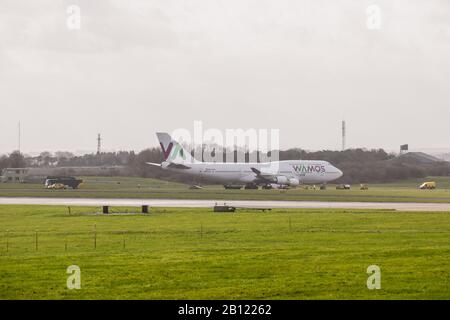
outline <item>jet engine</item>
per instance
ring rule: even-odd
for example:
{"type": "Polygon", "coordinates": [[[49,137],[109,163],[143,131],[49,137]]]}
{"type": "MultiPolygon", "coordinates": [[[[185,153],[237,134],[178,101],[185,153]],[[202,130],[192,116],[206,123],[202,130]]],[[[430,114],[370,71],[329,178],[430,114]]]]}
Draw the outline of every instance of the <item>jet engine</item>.
{"type": "Polygon", "coordinates": [[[278,184],[285,185],[289,184],[289,179],[285,176],[278,176],[274,178],[274,182],[278,184]]]}
{"type": "Polygon", "coordinates": [[[298,186],[300,183],[299,179],[295,178],[289,178],[285,176],[276,176],[274,179],[274,183],[281,185],[298,186]]]}

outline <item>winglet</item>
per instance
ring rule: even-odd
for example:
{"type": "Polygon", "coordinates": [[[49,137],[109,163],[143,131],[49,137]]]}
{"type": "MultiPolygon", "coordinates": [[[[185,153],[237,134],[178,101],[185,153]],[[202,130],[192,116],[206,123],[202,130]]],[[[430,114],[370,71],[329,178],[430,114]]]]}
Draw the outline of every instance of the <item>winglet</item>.
{"type": "Polygon", "coordinates": [[[155,166],[161,167],[162,165],[159,163],[146,162],[146,164],[150,165],[155,166]]]}

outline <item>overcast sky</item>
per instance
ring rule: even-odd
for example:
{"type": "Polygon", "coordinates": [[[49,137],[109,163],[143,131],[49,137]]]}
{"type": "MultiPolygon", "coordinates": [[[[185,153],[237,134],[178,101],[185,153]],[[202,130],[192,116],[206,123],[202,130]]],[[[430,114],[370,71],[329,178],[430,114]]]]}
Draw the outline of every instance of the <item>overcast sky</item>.
{"type": "Polygon", "coordinates": [[[202,120],[205,128],[279,128],[281,148],[298,147],[309,149],[341,149],[340,122],[344,116],[347,122],[349,147],[379,147],[396,150],[400,144],[408,143],[413,147],[450,148],[450,1],[446,0],[288,0],[196,0],[192,1],[164,0],[157,1],[93,0],[0,0],[0,154],[17,149],[17,125],[20,119],[22,127],[22,150],[27,152],[49,150],[95,150],[97,133],[102,132],[104,148],[110,150],[140,150],[157,144],[154,131],[172,131],[178,128],[193,129],[194,120],[202,120]],[[73,4],[81,8],[81,29],[71,31],[67,26],[67,7],[73,4]],[[375,3],[381,10],[380,30],[368,29],[366,8],[375,3]]]}

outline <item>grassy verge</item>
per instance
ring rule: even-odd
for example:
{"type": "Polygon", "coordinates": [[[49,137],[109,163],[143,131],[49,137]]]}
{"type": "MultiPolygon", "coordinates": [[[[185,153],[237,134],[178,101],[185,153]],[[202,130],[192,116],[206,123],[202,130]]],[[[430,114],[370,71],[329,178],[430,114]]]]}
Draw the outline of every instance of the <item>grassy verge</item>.
{"type": "Polygon", "coordinates": [[[370,186],[370,190],[359,190],[359,186],[353,186],[352,190],[336,190],[334,186],[330,185],[327,190],[307,190],[299,188],[287,190],[226,190],[221,186],[208,186],[201,190],[192,190],[186,185],[151,179],[114,177],[109,178],[93,177],[84,177],[85,182],[79,190],[48,190],[37,184],[0,184],[0,197],[58,197],[91,198],[154,198],[177,199],[203,199],[226,200],[285,200],[318,201],[397,202],[427,202],[450,203],[450,178],[428,178],[438,181],[439,190],[417,190],[417,181],[406,181],[401,183],[370,186]]]}
{"type": "MultiPolygon", "coordinates": [[[[337,299],[450,299],[449,279],[450,275],[450,213],[402,213],[390,211],[324,210],[274,210],[269,212],[241,211],[234,214],[215,214],[209,209],[155,209],[149,215],[100,215],[100,208],[72,208],[70,215],[66,207],[42,206],[0,206],[0,299],[93,299],[282,299],[337,299]],[[66,267],[77,264],[81,269],[82,288],[77,290],[66,289],[66,267]],[[382,290],[367,290],[367,267],[374,264],[380,266],[382,274],[382,290]]],[[[133,208],[115,208],[116,212],[131,212],[133,208]]]]}

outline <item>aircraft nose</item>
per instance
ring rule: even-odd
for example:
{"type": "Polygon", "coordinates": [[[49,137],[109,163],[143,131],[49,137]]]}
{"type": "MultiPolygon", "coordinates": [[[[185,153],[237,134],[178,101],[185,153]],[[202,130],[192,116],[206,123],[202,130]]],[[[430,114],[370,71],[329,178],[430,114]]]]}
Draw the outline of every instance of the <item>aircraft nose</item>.
{"type": "Polygon", "coordinates": [[[337,172],[337,178],[339,178],[343,176],[343,173],[340,169],[336,168],[337,172]]]}

